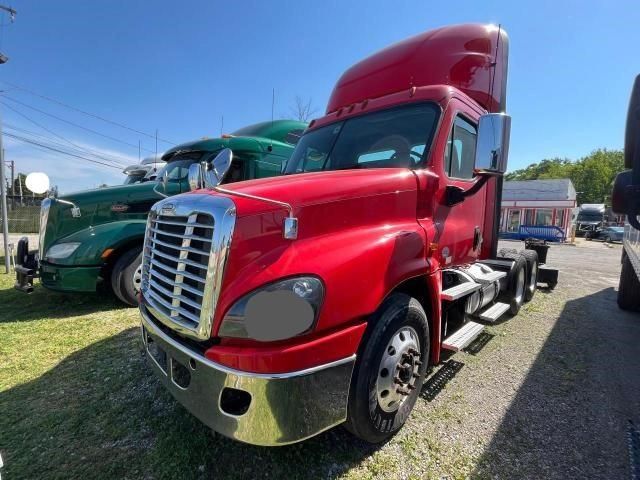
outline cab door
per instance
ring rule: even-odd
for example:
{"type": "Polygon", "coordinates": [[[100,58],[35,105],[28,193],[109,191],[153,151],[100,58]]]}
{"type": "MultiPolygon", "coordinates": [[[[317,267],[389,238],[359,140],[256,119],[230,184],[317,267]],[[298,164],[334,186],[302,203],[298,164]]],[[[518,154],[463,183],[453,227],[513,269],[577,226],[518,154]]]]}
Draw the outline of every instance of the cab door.
{"type": "Polygon", "coordinates": [[[483,227],[486,213],[486,185],[482,187],[474,194],[454,205],[447,205],[447,187],[458,187],[465,191],[473,187],[481,178],[474,175],[477,129],[477,120],[481,113],[460,100],[453,98],[446,109],[431,160],[431,169],[438,177],[436,190],[433,201],[432,219],[434,229],[431,244],[431,253],[437,256],[441,267],[470,263],[479,258],[484,237],[483,227]]]}

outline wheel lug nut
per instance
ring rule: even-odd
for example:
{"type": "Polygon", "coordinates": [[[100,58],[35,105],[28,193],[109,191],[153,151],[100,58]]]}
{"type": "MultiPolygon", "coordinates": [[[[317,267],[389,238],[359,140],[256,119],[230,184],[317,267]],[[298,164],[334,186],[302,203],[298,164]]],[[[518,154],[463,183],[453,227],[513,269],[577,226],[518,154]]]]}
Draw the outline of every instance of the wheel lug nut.
{"type": "Polygon", "coordinates": [[[414,385],[410,384],[407,385],[407,386],[409,390],[414,390],[417,388],[414,385]]]}
{"type": "Polygon", "coordinates": [[[418,378],[421,376],[419,374],[414,372],[412,375],[412,377],[417,379],[418,378]]]}

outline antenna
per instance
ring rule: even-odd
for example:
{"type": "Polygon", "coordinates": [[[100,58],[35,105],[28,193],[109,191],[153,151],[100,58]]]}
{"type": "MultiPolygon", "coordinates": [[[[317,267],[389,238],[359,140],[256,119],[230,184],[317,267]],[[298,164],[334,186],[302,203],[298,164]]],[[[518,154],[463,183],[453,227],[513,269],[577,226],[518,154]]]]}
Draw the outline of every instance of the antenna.
{"type": "Polygon", "coordinates": [[[489,96],[489,101],[493,100],[494,85],[495,81],[495,76],[497,64],[498,49],[499,47],[501,36],[501,24],[499,24],[494,56],[493,63],[492,61],[491,65],[493,69],[490,85],[489,96]]]}
{"type": "Polygon", "coordinates": [[[272,91],[272,96],[271,115],[271,121],[273,127],[274,118],[274,114],[275,98],[275,88],[273,88],[272,91]]]}
{"type": "MultiPolygon", "coordinates": [[[[272,95],[271,116],[271,126],[273,129],[274,120],[274,116],[275,96],[275,88],[272,88],[272,95]]],[[[273,148],[272,143],[272,139],[270,138],[269,146],[268,147],[268,151],[272,152],[273,148]]]]}
{"type": "Polygon", "coordinates": [[[154,161],[157,161],[158,153],[158,130],[156,127],[155,134],[155,157],[154,161]]]}

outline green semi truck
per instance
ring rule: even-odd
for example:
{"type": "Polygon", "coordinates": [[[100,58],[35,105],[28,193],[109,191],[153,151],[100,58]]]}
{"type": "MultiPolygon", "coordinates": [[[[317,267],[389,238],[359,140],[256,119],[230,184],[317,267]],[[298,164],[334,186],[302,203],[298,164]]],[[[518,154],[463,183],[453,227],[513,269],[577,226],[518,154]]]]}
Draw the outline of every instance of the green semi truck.
{"type": "Polygon", "coordinates": [[[40,216],[39,249],[30,253],[27,237],[19,241],[17,249],[15,288],[28,293],[33,292],[33,279],[39,277],[43,287],[62,292],[95,292],[101,283],[111,288],[116,296],[124,303],[133,306],[137,305],[140,276],[141,253],[148,212],[153,204],[165,197],[189,191],[188,171],[191,165],[197,162],[206,166],[223,148],[231,148],[235,155],[229,173],[225,176],[224,183],[280,175],[282,165],[288,158],[307,124],[290,120],[279,120],[252,125],[220,138],[204,139],[179,145],[167,151],[162,158],[167,164],[158,172],[156,180],[129,185],[122,185],[78,192],[55,198],[47,198],[42,203],[40,216]]]}

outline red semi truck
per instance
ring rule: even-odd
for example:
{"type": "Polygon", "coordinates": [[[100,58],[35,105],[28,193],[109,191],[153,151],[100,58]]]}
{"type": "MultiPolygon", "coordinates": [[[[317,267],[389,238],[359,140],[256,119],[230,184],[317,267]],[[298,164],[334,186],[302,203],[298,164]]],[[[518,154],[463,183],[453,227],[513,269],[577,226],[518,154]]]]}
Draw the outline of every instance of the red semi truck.
{"type": "Polygon", "coordinates": [[[506,314],[514,315],[534,293],[541,274],[557,281],[557,271],[539,269],[535,250],[497,257],[501,183],[507,160],[510,119],[505,113],[508,40],[505,31],[493,25],[460,25],[426,32],[380,51],[345,71],[333,90],[325,115],[310,124],[287,164],[283,176],[214,187],[231,159],[231,151],[221,152],[210,170],[195,164],[189,174],[194,191],[158,202],[152,209],[146,231],[141,299],[142,335],[150,365],[178,401],[212,429],[234,439],[258,445],[280,445],[300,441],[342,423],[355,435],[369,442],[382,442],[400,429],[411,412],[430,367],[439,365],[444,349],[458,351],[470,344],[486,325],[506,314]]]}

